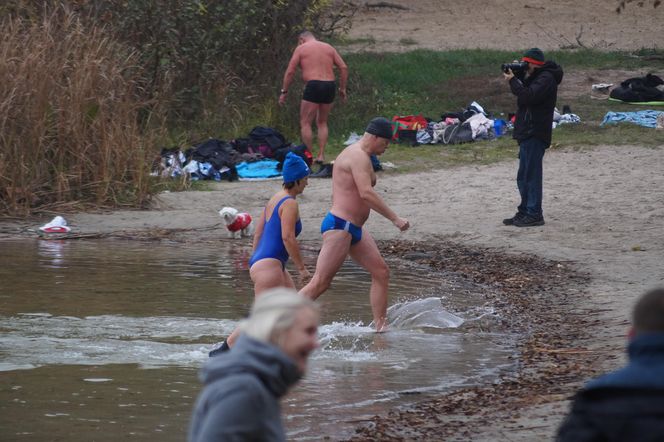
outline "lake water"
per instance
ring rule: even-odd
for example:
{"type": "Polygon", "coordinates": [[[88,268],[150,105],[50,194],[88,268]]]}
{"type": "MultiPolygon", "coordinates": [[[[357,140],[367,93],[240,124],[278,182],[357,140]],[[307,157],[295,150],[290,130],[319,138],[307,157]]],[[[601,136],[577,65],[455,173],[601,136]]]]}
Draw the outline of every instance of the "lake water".
{"type": "MultiPolygon", "coordinates": [[[[199,244],[162,241],[78,240],[36,240],[0,241],[0,427],[3,441],[20,440],[114,441],[118,439],[184,441],[193,403],[201,387],[196,376],[212,345],[231,332],[252,304],[253,293],[246,263],[251,249],[248,241],[224,240],[199,244]]],[[[284,419],[290,439],[313,440],[328,437],[335,440],[351,435],[356,427],[369,417],[455,387],[492,381],[499,372],[512,369],[513,339],[507,332],[487,331],[486,323],[499,322],[490,308],[484,306],[480,294],[486,288],[428,272],[414,265],[392,263],[392,283],[390,289],[389,333],[373,334],[368,296],[369,275],[348,260],[330,288],[320,299],[323,315],[320,330],[321,349],[313,354],[307,377],[283,400],[284,419]]],[[[304,252],[311,269],[315,264],[315,254],[304,252]]]]}

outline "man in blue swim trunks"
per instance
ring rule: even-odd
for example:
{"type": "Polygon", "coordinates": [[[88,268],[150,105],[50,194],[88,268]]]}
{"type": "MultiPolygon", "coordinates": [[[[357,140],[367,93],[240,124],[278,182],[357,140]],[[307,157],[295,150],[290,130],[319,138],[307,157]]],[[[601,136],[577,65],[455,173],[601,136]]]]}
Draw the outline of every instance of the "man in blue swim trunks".
{"type": "Polygon", "coordinates": [[[399,230],[404,231],[410,227],[408,220],[400,217],[387,205],[373,188],[376,183],[376,176],[370,159],[371,155],[380,155],[385,152],[392,137],[392,126],[390,121],[382,117],[378,117],[371,120],[362,138],[357,142],[344,149],[336,158],[332,178],[332,207],[322,223],[323,244],[317,260],[315,273],[311,280],[299,293],[316,300],[328,287],[348,255],[371,274],[370,300],[374,324],[377,331],[385,331],[389,277],[389,269],[381,255],[373,238],[363,227],[372,209],[392,222],[399,230]]]}
{"type": "Polygon", "coordinates": [[[298,46],[293,53],[283,79],[282,88],[280,92],[279,104],[284,105],[289,87],[294,78],[298,66],[300,67],[305,85],[303,96],[300,107],[300,125],[302,141],[313,154],[313,141],[312,122],[316,119],[319,152],[316,158],[317,164],[325,161],[324,152],[328,137],[328,118],[332,108],[336,90],[334,67],[336,66],[339,71],[340,82],[339,87],[339,94],[344,102],[346,98],[346,88],[348,73],[347,66],[335,48],[328,44],[317,40],[311,32],[303,31],[298,36],[298,46]]]}

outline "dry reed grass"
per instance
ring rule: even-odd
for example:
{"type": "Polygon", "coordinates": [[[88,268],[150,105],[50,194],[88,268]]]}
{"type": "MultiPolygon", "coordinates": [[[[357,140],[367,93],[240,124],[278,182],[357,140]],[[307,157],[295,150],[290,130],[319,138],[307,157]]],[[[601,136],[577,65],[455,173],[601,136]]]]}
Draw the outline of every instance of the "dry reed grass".
{"type": "Polygon", "coordinates": [[[84,206],[144,205],[149,199],[149,169],[155,143],[154,130],[144,130],[146,124],[139,121],[139,115],[147,110],[150,103],[141,96],[142,71],[138,64],[136,55],[108,36],[102,27],[92,25],[86,27],[76,15],[60,9],[37,23],[10,17],[1,23],[3,31],[0,37],[0,214],[17,216],[40,212],[50,212],[84,206]]]}

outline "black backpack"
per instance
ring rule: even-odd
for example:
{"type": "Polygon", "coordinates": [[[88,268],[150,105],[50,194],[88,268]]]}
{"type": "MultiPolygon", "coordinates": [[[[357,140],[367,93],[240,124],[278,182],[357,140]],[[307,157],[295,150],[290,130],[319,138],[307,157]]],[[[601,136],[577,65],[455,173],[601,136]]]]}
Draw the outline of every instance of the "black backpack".
{"type": "Polygon", "coordinates": [[[268,145],[274,151],[284,146],[288,145],[284,136],[275,129],[261,126],[256,126],[249,132],[249,145],[252,147],[257,147],[260,145],[268,145]]]}

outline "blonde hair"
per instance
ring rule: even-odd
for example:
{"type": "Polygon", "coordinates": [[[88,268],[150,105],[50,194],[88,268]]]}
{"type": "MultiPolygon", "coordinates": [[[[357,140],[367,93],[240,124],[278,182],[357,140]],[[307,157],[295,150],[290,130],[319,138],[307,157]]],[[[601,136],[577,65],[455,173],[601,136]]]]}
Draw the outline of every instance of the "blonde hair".
{"type": "Polygon", "coordinates": [[[299,294],[295,290],[281,287],[268,290],[259,295],[253,305],[248,319],[239,324],[242,332],[255,339],[272,344],[278,345],[280,335],[292,326],[296,315],[299,310],[306,307],[318,312],[318,305],[311,300],[299,294]]]}

